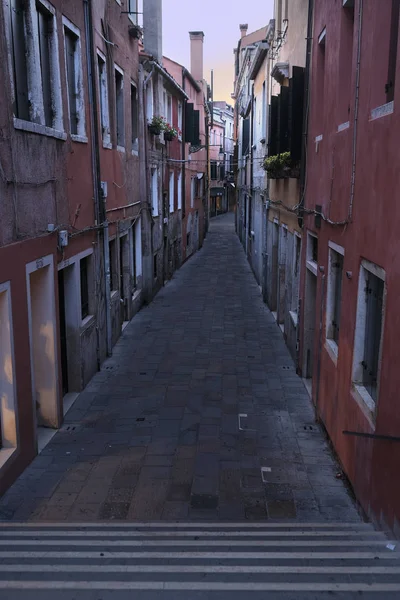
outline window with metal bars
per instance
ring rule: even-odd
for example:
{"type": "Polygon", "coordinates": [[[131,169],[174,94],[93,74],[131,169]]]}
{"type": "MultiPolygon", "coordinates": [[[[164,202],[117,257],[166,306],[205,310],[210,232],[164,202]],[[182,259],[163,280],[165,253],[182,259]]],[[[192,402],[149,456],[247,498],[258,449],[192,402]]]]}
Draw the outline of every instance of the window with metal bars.
{"type": "Polygon", "coordinates": [[[341,313],[342,278],[343,274],[343,256],[336,252],[332,251],[331,258],[331,291],[330,289],[332,303],[331,324],[330,331],[331,335],[329,337],[332,339],[338,344],[339,336],[341,313]]]}
{"type": "Polygon", "coordinates": [[[377,397],[379,361],[382,327],[383,307],[384,285],[384,281],[368,271],[366,280],[365,293],[366,310],[365,327],[364,350],[362,365],[363,369],[362,382],[364,386],[375,402],[377,397]]]}
{"type": "Polygon", "coordinates": [[[78,74],[76,68],[77,61],[76,57],[78,50],[78,37],[69,29],[64,27],[65,35],[66,68],[67,78],[68,100],[71,134],[78,135],[78,123],[79,119],[78,112],[78,74]]]}
{"type": "Polygon", "coordinates": [[[88,271],[88,262],[90,258],[86,257],[80,260],[80,277],[81,299],[81,319],[84,320],[89,314],[89,294],[88,271]]]}

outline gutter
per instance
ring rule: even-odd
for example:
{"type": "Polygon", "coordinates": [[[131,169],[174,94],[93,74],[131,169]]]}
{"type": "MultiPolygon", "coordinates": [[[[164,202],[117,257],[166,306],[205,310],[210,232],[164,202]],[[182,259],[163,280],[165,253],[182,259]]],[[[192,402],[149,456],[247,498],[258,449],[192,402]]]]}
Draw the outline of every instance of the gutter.
{"type": "Polygon", "coordinates": [[[189,97],[179,84],[176,81],[158,62],[154,61],[150,61],[149,64],[153,66],[175,89],[187,100],[189,100],[189,97]]]}

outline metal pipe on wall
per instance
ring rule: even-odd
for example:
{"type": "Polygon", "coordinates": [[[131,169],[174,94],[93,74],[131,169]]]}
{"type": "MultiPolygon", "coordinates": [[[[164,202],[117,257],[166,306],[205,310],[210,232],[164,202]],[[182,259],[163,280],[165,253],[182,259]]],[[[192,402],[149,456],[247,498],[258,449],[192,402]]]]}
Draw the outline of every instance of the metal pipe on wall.
{"type": "MultiPolygon", "coordinates": [[[[110,311],[111,305],[109,281],[110,277],[109,268],[108,222],[106,222],[105,207],[101,184],[99,144],[99,135],[97,101],[96,86],[96,75],[93,33],[94,29],[92,15],[92,5],[91,0],[83,0],[85,33],[87,67],[88,71],[88,85],[89,107],[91,134],[91,157],[94,193],[95,213],[95,225],[103,224],[103,244],[104,262],[105,298],[106,308],[105,313],[107,349],[107,353],[110,357],[112,351],[111,324],[111,316],[110,311]]],[[[100,234],[98,234],[98,248],[101,249],[100,238],[100,234]]],[[[101,281],[100,270],[96,280],[101,281]]],[[[101,261],[97,261],[100,269],[101,261]]],[[[101,362],[99,357],[97,362],[101,362]]]]}

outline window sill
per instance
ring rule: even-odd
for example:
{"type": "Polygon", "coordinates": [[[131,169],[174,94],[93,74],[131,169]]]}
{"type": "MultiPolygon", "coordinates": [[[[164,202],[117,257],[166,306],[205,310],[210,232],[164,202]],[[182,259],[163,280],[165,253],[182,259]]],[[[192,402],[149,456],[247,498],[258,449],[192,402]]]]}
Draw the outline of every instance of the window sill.
{"type": "Polygon", "coordinates": [[[312,272],[316,277],[317,275],[317,263],[314,261],[312,261],[308,260],[306,264],[308,270],[312,272]]]}
{"type": "Polygon", "coordinates": [[[104,141],[103,139],[103,148],[106,149],[110,149],[111,151],[112,147],[112,143],[108,141],[104,141]]]}
{"type": "Polygon", "coordinates": [[[2,448],[0,451],[0,469],[3,468],[17,450],[16,446],[11,448],[2,448]]]}
{"type": "Polygon", "coordinates": [[[34,123],[29,121],[27,121],[14,117],[14,129],[46,136],[51,137],[65,141],[67,139],[67,135],[65,132],[54,129],[41,124],[34,123]]]}
{"type": "Polygon", "coordinates": [[[297,328],[298,324],[298,316],[297,312],[293,311],[289,311],[289,314],[292,322],[295,328],[297,328]]]}
{"type": "Polygon", "coordinates": [[[88,143],[88,140],[87,136],[74,134],[71,134],[71,137],[72,141],[79,143],[88,143]]]}
{"type": "Polygon", "coordinates": [[[117,145],[117,151],[123,153],[127,152],[126,151],[124,146],[117,145]]]}
{"type": "Polygon", "coordinates": [[[88,316],[84,318],[81,322],[81,330],[83,331],[90,327],[93,323],[94,323],[95,319],[94,315],[88,315],[88,316]]]}
{"type": "Polygon", "coordinates": [[[132,156],[134,156],[138,157],[139,155],[139,154],[138,150],[131,149],[133,150],[131,152],[132,156]]]}
{"type": "Polygon", "coordinates": [[[325,348],[331,359],[334,363],[336,367],[337,366],[338,354],[338,346],[336,342],[334,340],[330,339],[326,339],[325,344],[325,348]]]}
{"type": "Polygon", "coordinates": [[[372,121],[383,117],[392,114],[394,111],[394,102],[392,101],[376,108],[371,110],[370,122],[371,121],[372,121]]]}
{"type": "Polygon", "coordinates": [[[371,426],[375,429],[375,415],[376,405],[374,401],[363,385],[353,383],[352,395],[354,399],[357,403],[362,411],[364,415],[368,420],[371,426]]]}

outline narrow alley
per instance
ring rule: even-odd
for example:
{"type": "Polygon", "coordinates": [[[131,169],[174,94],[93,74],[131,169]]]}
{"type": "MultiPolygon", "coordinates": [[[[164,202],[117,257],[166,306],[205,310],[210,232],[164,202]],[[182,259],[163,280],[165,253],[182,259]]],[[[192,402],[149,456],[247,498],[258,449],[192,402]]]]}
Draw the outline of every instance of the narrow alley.
{"type": "Polygon", "coordinates": [[[358,514],[341,480],[324,436],[315,424],[311,402],[301,380],[297,376],[279,328],[265,305],[234,229],[232,214],[214,219],[204,249],[184,266],[158,295],[151,305],[140,312],[126,328],[113,353],[67,414],[63,427],[0,501],[2,519],[46,521],[85,521],[115,519],[141,520],[200,519],[278,519],[359,521],[358,514]]]}
{"type": "Polygon", "coordinates": [[[38,593],[41,600],[57,600],[127,598],[176,600],[241,598],[249,591],[254,599],[264,598],[266,592],[283,599],[316,600],[338,593],[343,600],[357,597],[392,598],[400,589],[397,545],[361,519],[347,491],[323,435],[314,422],[310,399],[294,369],[279,329],[265,305],[234,229],[232,215],[215,218],[203,249],[180,270],[149,307],[142,310],[126,328],[113,354],[67,415],[64,426],[1,500],[0,559],[0,599],[22,600],[38,593]]]}

